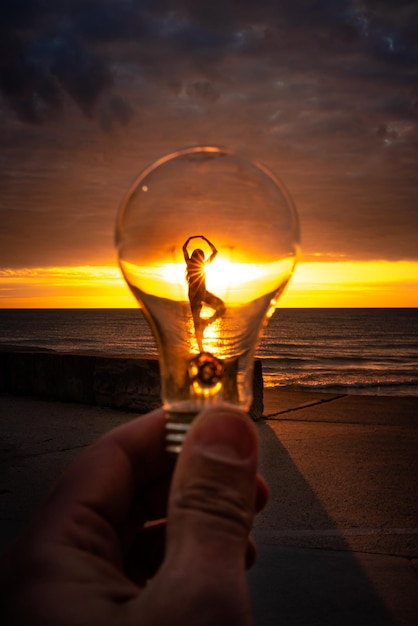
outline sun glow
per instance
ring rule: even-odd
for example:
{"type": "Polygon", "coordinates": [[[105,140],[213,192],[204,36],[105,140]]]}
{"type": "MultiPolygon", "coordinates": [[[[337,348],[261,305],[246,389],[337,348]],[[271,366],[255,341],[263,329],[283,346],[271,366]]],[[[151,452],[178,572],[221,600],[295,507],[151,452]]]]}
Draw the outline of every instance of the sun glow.
{"type": "MultiPolygon", "coordinates": [[[[279,307],[418,307],[418,263],[404,261],[400,262],[377,261],[369,262],[315,262],[299,262],[293,277],[279,302],[279,307]]],[[[126,285],[117,266],[75,266],[71,267],[60,267],[9,269],[0,269],[0,308],[130,308],[139,306],[126,285]]],[[[220,297],[230,289],[242,286],[249,277],[255,283],[258,279],[258,266],[249,264],[229,264],[219,259],[207,268],[207,287],[220,297]]],[[[181,289],[183,298],[187,300],[187,287],[184,264],[166,264],[163,271],[164,281],[171,280],[176,290],[181,289]]]]}
{"type": "MultiPolygon", "coordinates": [[[[206,289],[220,298],[227,304],[236,305],[245,302],[250,302],[269,293],[274,293],[282,284],[288,280],[293,268],[293,259],[284,259],[270,263],[259,264],[231,262],[225,259],[217,259],[210,265],[206,266],[206,289]]],[[[138,266],[134,264],[122,261],[121,265],[128,283],[136,287],[145,294],[177,301],[188,301],[188,288],[185,263],[178,263],[151,264],[146,266],[138,266]]]]}
{"type": "MultiPolygon", "coordinates": [[[[215,262],[205,267],[206,283],[209,290],[213,290],[228,291],[233,284],[237,286],[242,285],[250,280],[256,280],[262,277],[263,273],[258,265],[247,263],[234,263],[225,259],[216,259],[215,262]]],[[[160,269],[161,275],[166,281],[181,284],[185,282],[186,271],[184,263],[166,263],[160,269]]]]}
{"type": "MultiPolygon", "coordinates": [[[[237,289],[249,282],[263,278],[264,273],[262,267],[256,264],[242,263],[237,263],[231,262],[225,259],[217,259],[215,262],[205,267],[206,284],[209,291],[219,292],[225,295],[232,289],[237,289]]],[[[182,285],[184,282],[186,298],[187,300],[187,285],[185,279],[185,265],[172,263],[161,266],[161,274],[165,281],[175,284],[182,285]]]]}
{"type": "Polygon", "coordinates": [[[231,262],[225,259],[216,259],[214,263],[206,266],[206,270],[207,286],[210,291],[217,291],[225,293],[231,290],[231,286],[240,287],[251,281],[263,279],[264,273],[262,266],[256,264],[244,263],[237,263],[231,262]]]}

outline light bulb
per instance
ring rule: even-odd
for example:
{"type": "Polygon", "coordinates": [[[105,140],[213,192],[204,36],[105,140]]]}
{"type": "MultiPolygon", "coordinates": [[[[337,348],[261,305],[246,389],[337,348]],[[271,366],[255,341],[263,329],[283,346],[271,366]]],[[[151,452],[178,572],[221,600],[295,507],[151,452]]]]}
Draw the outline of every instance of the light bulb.
{"type": "Polygon", "coordinates": [[[201,146],[181,150],[163,157],[142,172],[127,193],[119,210],[116,227],[116,244],[122,273],[147,318],[156,341],[159,354],[162,402],[168,416],[166,438],[167,450],[178,453],[193,417],[206,406],[229,403],[248,410],[252,401],[252,378],[255,350],[264,324],[274,311],[277,300],[293,273],[297,259],[299,235],[297,214],[290,196],[276,177],[265,167],[219,147],[201,146]]]}

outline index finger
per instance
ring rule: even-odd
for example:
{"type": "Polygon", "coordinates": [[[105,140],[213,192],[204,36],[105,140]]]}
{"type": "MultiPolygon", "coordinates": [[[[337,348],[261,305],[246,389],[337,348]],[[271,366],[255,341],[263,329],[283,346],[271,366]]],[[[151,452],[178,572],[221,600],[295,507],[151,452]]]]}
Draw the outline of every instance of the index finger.
{"type": "Polygon", "coordinates": [[[62,523],[66,523],[82,510],[94,511],[115,527],[125,521],[131,511],[134,498],[138,491],[161,481],[164,476],[170,477],[172,469],[172,463],[165,451],[165,428],[166,418],[163,410],[159,409],[135,419],[109,432],[84,451],[59,480],[46,503],[48,527],[45,532],[59,531],[62,523]]]}

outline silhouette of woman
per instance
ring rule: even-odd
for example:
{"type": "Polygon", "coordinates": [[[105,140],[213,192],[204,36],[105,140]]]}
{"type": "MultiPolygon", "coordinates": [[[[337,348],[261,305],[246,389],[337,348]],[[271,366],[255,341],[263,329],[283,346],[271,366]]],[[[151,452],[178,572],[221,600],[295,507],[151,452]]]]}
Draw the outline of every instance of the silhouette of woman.
{"type": "Polygon", "coordinates": [[[187,267],[186,272],[186,278],[189,286],[188,293],[192,313],[196,336],[200,350],[202,351],[202,344],[203,332],[206,327],[211,324],[224,314],[225,310],[225,305],[223,301],[206,289],[205,266],[211,263],[215,258],[218,252],[214,245],[205,237],[201,235],[196,235],[188,238],[183,247],[183,253],[187,267]],[[204,252],[200,248],[196,248],[190,257],[188,252],[187,247],[192,239],[201,239],[207,242],[211,250],[211,254],[206,261],[204,252]],[[201,318],[201,311],[204,304],[215,311],[209,318],[201,318]]]}

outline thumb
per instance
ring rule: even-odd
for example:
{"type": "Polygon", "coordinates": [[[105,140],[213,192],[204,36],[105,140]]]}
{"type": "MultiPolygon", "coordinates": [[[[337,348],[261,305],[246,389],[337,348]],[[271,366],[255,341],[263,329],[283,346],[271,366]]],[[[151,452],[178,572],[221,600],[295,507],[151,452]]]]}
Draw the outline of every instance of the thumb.
{"type": "MultiPolygon", "coordinates": [[[[194,422],[187,436],[174,473],[169,502],[165,566],[193,590],[198,603],[205,605],[210,612],[220,611],[224,618],[228,615],[229,623],[246,623],[243,613],[248,617],[249,607],[245,567],[246,551],[254,514],[258,452],[258,438],[256,428],[247,415],[237,409],[224,406],[204,411],[194,422]]],[[[224,623],[222,617],[217,623],[224,623]]]]}

